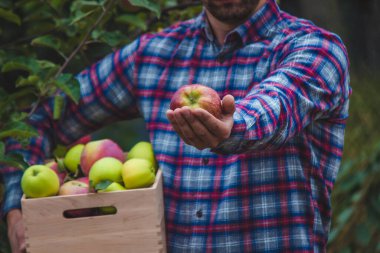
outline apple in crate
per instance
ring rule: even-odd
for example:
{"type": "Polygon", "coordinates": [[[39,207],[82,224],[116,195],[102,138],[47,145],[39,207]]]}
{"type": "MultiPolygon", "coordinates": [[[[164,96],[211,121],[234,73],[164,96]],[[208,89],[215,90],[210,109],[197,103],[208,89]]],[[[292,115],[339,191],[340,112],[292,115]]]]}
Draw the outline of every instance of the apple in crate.
{"type": "Polygon", "coordinates": [[[95,162],[92,166],[89,172],[89,180],[91,188],[95,188],[98,184],[104,181],[117,182],[119,183],[122,182],[122,171],[123,163],[117,159],[112,157],[104,157],[95,162]]]}
{"type": "Polygon", "coordinates": [[[123,164],[122,169],[122,176],[125,188],[128,189],[142,188],[151,186],[155,180],[155,170],[151,162],[145,159],[137,158],[133,158],[128,160],[123,164]]]}
{"type": "Polygon", "coordinates": [[[138,158],[145,159],[151,162],[152,163],[154,168],[157,169],[157,162],[155,158],[155,154],[154,153],[153,148],[150,142],[143,141],[139,141],[141,142],[136,143],[129,151],[127,155],[127,160],[134,158],[138,158]]]}
{"type": "Polygon", "coordinates": [[[25,170],[21,180],[21,185],[23,192],[27,198],[35,198],[52,196],[57,195],[60,185],[59,178],[55,171],[45,165],[32,165],[25,170]]]}
{"type": "Polygon", "coordinates": [[[61,185],[60,189],[59,190],[59,194],[57,195],[69,195],[84,194],[88,193],[89,185],[84,182],[77,180],[70,180],[61,185]]]}
{"type": "Polygon", "coordinates": [[[119,145],[113,141],[109,139],[101,139],[103,140],[92,141],[88,142],[85,146],[81,155],[80,164],[82,170],[85,175],[88,176],[91,168],[94,163],[100,159],[106,157],[112,157],[118,160],[123,163],[125,160],[125,156],[123,151],[119,145]]]}
{"type": "Polygon", "coordinates": [[[83,144],[77,144],[69,149],[65,155],[63,162],[68,171],[74,174],[76,174],[80,165],[81,160],[81,156],[85,145],[83,144]]]}
{"type": "MultiPolygon", "coordinates": [[[[115,182],[111,182],[105,189],[101,189],[97,191],[100,192],[107,192],[122,191],[127,189],[122,185],[122,184],[115,182]]],[[[111,206],[107,206],[105,207],[100,207],[100,213],[103,214],[115,214],[117,210],[116,209],[115,207],[111,206]]]]}
{"type": "Polygon", "coordinates": [[[55,171],[58,176],[60,184],[61,185],[63,184],[67,175],[67,173],[64,169],[60,168],[58,163],[56,161],[52,161],[45,164],[45,165],[52,169],[54,171],[55,171]]]}
{"type": "Polygon", "coordinates": [[[216,117],[216,118],[221,119],[222,113],[221,100],[217,92],[213,89],[207,86],[199,84],[189,84],[181,87],[175,92],[171,100],[170,107],[171,111],[182,107],[187,106],[191,108],[201,108],[207,111],[216,117]]]}
{"type": "MultiPolygon", "coordinates": [[[[70,195],[85,194],[89,192],[89,187],[88,183],[85,182],[85,180],[70,180],[72,181],[68,181],[61,185],[58,195],[62,196],[66,195],[70,195]]],[[[80,217],[87,216],[91,216],[93,213],[93,209],[89,208],[82,208],[84,209],[70,210],[66,210],[64,213],[65,217],[70,218],[80,217]]]]}

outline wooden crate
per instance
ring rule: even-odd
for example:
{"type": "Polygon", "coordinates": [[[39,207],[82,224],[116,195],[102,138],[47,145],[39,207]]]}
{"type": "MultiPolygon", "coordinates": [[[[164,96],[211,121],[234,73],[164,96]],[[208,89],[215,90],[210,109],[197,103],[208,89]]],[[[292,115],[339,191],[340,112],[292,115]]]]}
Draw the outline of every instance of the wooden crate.
{"type": "Polygon", "coordinates": [[[158,170],[154,185],[147,188],[105,193],[95,193],[67,196],[56,196],[44,198],[27,199],[23,197],[22,202],[23,218],[26,231],[27,253],[82,253],[89,252],[94,253],[101,252],[116,253],[128,252],[135,253],[166,252],[165,230],[162,181],[162,172],[158,170]],[[65,218],[63,212],[67,210],[85,208],[101,207],[103,206],[114,206],[117,210],[117,214],[76,218],[65,218]]]}

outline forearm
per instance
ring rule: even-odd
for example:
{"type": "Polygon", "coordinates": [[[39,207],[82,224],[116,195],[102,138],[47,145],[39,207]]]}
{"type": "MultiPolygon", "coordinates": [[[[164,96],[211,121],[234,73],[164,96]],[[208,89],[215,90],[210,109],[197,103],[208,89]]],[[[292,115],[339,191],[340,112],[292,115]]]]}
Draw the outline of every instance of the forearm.
{"type": "Polygon", "coordinates": [[[21,186],[20,184],[22,175],[22,171],[18,169],[14,169],[12,170],[4,171],[3,176],[5,188],[5,190],[3,208],[2,212],[3,218],[7,217],[7,215],[11,210],[16,209],[21,209],[21,203],[22,191],[21,186]]]}

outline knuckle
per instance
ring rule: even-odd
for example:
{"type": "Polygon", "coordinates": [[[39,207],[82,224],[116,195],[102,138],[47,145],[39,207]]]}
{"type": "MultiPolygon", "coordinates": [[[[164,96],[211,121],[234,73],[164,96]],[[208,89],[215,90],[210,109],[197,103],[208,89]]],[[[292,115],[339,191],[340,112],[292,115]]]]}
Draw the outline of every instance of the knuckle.
{"type": "Polygon", "coordinates": [[[230,137],[230,131],[222,131],[221,138],[222,136],[222,140],[224,140],[230,137]]]}

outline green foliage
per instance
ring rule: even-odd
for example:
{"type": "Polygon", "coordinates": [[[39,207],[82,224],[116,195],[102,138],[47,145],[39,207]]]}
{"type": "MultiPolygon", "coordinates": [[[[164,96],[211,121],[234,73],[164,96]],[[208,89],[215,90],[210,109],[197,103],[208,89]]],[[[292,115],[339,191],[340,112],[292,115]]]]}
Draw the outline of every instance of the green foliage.
{"type": "MultiPolygon", "coordinates": [[[[1,2],[0,7],[0,144],[8,137],[14,137],[24,143],[31,137],[37,135],[36,131],[25,123],[28,116],[32,114],[39,104],[48,97],[54,96],[54,108],[53,115],[55,120],[59,119],[62,110],[63,100],[58,90],[64,93],[76,103],[79,98],[79,86],[74,76],[88,66],[108,54],[133,40],[143,32],[154,32],[161,26],[166,26],[173,20],[178,20],[178,15],[168,16],[159,20],[161,12],[168,13],[170,7],[171,13],[175,13],[176,8],[188,13],[187,18],[194,12],[189,8],[184,8],[176,1],[128,0],[57,0],[37,1],[19,0],[15,1],[7,0],[1,2]]],[[[0,163],[12,165],[22,168],[25,164],[2,153],[0,157],[0,163]]],[[[193,6],[185,4],[184,7],[193,6]]]]}
{"type": "Polygon", "coordinates": [[[343,163],[336,182],[332,197],[333,215],[332,227],[329,242],[329,252],[336,253],[353,252],[380,252],[380,146],[380,132],[378,131],[379,117],[378,109],[380,105],[380,102],[377,96],[378,92],[378,84],[380,76],[365,74],[353,74],[352,81],[353,92],[350,103],[350,116],[347,125],[343,163]]]}

